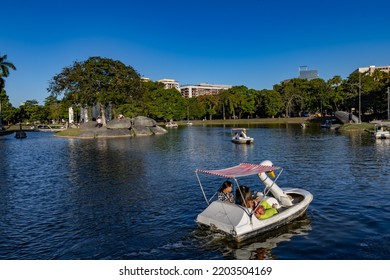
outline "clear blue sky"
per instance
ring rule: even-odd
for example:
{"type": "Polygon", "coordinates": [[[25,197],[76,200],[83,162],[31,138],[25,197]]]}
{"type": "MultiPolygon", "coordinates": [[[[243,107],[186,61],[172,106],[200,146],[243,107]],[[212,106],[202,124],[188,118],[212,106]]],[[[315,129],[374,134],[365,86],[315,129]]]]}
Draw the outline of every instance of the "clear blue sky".
{"type": "Polygon", "coordinates": [[[0,30],[0,55],[8,54],[8,60],[17,67],[6,80],[6,90],[13,106],[18,107],[22,101],[36,99],[41,105],[49,94],[47,90],[48,82],[65,67],[72,65],[74,61],[83,61],[94,55],[119,60],[135,69],[142,76],[154,80],[169,78],[177,80],[181,85],[207,82],[217,84],[242,85],[255,89],[270,89],[282,80],[297,77],[299,66],[305,65],[319,73],[320,78],[327,80],[336,75],[345,78],[358,67],[390,65],[390,0],[328,0],[324,1],[302,0],[198,0],[194,1],[174,0],[159,1],[155,0],[65,1],[15,1],[5,0],[0,5],[2,26],[0,30]]]}

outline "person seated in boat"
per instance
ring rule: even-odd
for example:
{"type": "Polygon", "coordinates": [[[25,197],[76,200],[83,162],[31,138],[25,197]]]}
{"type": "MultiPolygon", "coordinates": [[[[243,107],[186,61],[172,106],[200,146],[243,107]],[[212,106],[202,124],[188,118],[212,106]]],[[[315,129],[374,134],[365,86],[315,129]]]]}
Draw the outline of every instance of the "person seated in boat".
{"type": "Polygon", "coordinates": [[[276,203],[272,205],[271,205],[265,200],[260,196],[258,196],[255,198],[253,198],[252,193],[249,188],[248,189],[245,194],[246,207],[250,208],[254,210],[255,216],[259,219],[265,219],[270,217],[278,213],[277,208],[276,210],[277,205],[276,203]]]}
{"type": "Polygon", "coordinates": [[[231,202],[229,203],[234,203],[235,199],[233,193],[232,195],[233,184],[229,181],[228,180],[224,182],[220,188],[218,194],[218,199],[222,201],[231,202]]]}
{"type": "Polygon", "coordinates": [[[266,200],[262,200],[255,208],[255,216],[259,219],[265,219],[270,217],[278,213],[278,212],[274,205],[271,206],[266,200]]]}
{"type": "Polygon", "coordinates": [[[243,198],[245,199],[245,195],[247,192],[249,188],[247,186],[241,185],[236,189],[235,194],[235,203],[239,205],[245,206],[243,198]]]}
{"type": "Polygon", "coordinates": [[[240,134],[240,137],[246,138],[247,137],[246,133],[246,129],[243,129],[240,134]]]}
{"type": "Polygon", "coordinates": [[[240,189],[244,199],[242,200],[241,205],[248,208],[255,209],[256,205],[260,202],[261,199],[259,197],[253,198],[251,189],[249,187],[245,186],[240,186],[240,189]]]}

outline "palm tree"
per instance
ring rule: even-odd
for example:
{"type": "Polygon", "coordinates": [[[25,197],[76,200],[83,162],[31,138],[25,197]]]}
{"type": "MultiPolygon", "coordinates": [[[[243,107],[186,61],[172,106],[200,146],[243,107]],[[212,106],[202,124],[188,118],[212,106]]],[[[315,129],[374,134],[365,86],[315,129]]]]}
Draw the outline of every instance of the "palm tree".
{"type": "MultiPolygon", "coordinates": [[[[5,85],[5,82],[3,77],[8,77],[10,68],[14,70],[16,70],[16,67],[11,62],[7,62],[7,55],[2,55],[4,56],[0,56],[0,93],[3,93],[3,89],[5,85]]],[[[0,97],[0,130],[2,130],[2,126],[1,109],[1,95],[0,97]]]]}
{"type": "Polygon", "coordinates": [[[13,63],[6,61],[7,59],[7,55],[2,55],[4,56],[0,56],[0,90],[4,87],[5,83],[3,76],[4,77],[8,77],[9,73],[9,69],[17,70],[13,63]]]}

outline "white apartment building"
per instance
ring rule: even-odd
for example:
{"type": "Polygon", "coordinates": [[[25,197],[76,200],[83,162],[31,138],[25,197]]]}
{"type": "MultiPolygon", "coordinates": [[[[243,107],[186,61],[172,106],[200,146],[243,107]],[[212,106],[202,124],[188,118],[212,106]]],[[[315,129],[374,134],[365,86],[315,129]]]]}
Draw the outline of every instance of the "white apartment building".
{"type": "Polygon", "coordinates": [[[187,85],[180,87],[180,91],[183,97],[188,98],[190,98],[203,95],[216,95],[220,93],[221,91],[226,90],[232,87],[231,85],[216,85],[205,83],[201,83],[197,85],[187,85]]]}
{"type": "Polygon", "coordinates": [[[161,79],[157,81],[163,84],[164,84],[164,88],[167,89],[175,88],[176,89],[179,91],[180,91],[179,87],[179,83],[176,80],[172,79],[161,79]]]}
{"type": "Polygon", "coordinates": [[[378,66],[372,65],[374,66],[362,67],[361,67],[355,70],[353,73],[357,72],[360,73],[364,73],[368,72],[370,75],[373,74],[374,71],[377,70],[387,73],[390,73],[390,65],[388,66],[378,66]]]}

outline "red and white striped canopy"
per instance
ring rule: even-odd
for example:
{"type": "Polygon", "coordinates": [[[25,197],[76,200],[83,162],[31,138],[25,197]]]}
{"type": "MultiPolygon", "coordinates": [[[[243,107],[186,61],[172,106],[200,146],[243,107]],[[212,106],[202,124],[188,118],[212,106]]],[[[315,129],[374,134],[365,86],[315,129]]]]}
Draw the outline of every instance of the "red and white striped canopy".
{"type": "Polygon", "coordinates": [[[273,171],[279,168],[280,167],[275,166],[271,166],[252,164],[246,163],[242,163],[238,165],[233,167],[223,169],[215,170],[203,170],[197,169],[196,172],[200,172],[204,173],[223,177],[228,178],[242,177],[256,174],[266,172],[273,171]]]}

